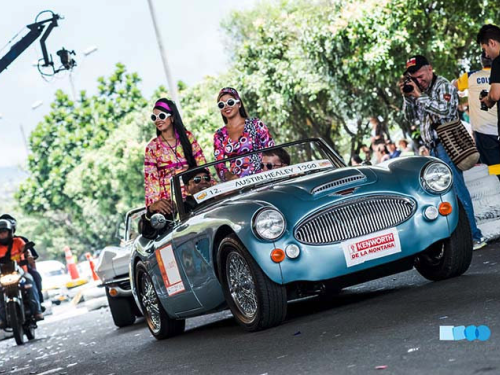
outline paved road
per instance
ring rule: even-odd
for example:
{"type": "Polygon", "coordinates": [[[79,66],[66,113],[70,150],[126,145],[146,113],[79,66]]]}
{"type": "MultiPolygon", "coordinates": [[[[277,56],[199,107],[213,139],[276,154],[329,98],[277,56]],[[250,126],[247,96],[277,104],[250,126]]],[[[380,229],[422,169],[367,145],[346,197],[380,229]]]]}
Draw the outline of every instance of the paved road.
{"type": "Polygon", "coordinates": [[[348,289],[330,303],[311,300],[293,304],[288,318],[281,326],[266,331],[249,334],[242,331],[227,312],[188,321],[187,332],[176,338],[159,342],[151,336],[144,322],[140,321],[128,328],[115,329],[107,309],[88,312],[84,309],[67,309],[43,322],[38,332],[38,339],[18,348],[12,339],[0,342],[0,374],[75,374],[79,375],[140,374],[323,374],[500,374],[500,241],[475,252],[472,266],[464,276],[438,283],[429,282],[411,271],[348,289]],[[490,326],[492,334],[488,341],[439,341],[439,325],[481,325],[490,326]]]}

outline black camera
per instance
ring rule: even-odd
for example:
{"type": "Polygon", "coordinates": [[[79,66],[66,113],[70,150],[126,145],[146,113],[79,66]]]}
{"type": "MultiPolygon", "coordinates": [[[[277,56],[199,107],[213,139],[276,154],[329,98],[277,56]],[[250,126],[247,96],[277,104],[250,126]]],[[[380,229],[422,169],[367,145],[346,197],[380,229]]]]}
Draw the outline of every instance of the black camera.
{"type": "Polygon", "coordinates": [[[411,81],[413,81],[418,87],[418,81],[409,74],[404,75],[404,79],[403,84],[404,82],[403,88],[403,92],[406,93],[410,93],[414,90],[413,86],[408,83],[411,81]]]}
{"type": "MultiPolygon", "coordinates": [[[[488,96],[488,91],[486,90],[482,90],[480,93],[479,98],[480,100],[488,96]]],[[[481,102],[481,104],[480,109],[484,111],[488,111],[489,108],[488,107],[485,102],[481,102]]]]}

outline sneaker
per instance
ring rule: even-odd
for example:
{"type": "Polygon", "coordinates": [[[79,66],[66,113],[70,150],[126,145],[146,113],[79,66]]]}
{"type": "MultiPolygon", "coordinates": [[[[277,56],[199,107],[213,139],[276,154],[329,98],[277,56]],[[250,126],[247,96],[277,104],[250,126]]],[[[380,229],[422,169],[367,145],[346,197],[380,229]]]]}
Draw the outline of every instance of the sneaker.
{"type": "Polygon", "coordinates": [[[473,240],[473,250],[478,250],[486,246],[487,244],[484,238],[482,238],[478,240],[473,240]]]}

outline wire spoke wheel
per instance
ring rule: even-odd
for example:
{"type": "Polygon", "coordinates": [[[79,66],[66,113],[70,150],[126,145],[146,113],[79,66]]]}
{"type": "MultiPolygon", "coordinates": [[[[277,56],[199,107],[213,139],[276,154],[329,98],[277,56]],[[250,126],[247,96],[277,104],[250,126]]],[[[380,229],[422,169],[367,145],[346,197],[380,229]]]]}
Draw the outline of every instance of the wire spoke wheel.
{"type": "Polygon", "coordinates": [[[154,289],[153,285],[148,276],[144,273],[142,273],[140,282],[141,284],[141,301],[144,308],[146,316],[151,328],[154,332],[158,332],[161,328],[160,312],[159,307],[159,302],[154,289]]]}
{"type": "Polygon", "coordinates": [[[287,310],[287,300],[286,287],[271,280],[262,270],[259,265],[245,247],[235,235],[229,235],[220,242],[218,257],[218,271],[226,301],[237,322],[246,330],[251,332],[266,329],[278,325],[285,319],[287,310]]]}
{"type": "Polygon", "coordinates": [[[154,337],[158,340],[169,338],[181,334],[185,330],[185,319],[174,319],[169,316],[162,303],[168,304],[169,300],[160,300],[156,292],[155,287],[146,267],[143,262],[138,262],[135,270],[136,280],[137,294],[140,305],[150,331],[154,337]]]}
{"type": "Polygon", "coordinates": [[[255,284],[249,267],[244,258],[236,252],[233,252],[229,254],[227,262],[228,286],[232,297],[241,313],[250,320],[252,320],[256,317],[258,303],[255,284]]]}

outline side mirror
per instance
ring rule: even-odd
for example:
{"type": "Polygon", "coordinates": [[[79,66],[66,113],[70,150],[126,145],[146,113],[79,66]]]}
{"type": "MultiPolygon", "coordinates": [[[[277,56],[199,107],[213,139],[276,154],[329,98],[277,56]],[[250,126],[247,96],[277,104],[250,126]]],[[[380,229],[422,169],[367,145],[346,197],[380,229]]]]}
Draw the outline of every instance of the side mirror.
{"type": "Polygon", "coordinates": [[[157,230],[162,229],[166,226],[169,221],[165,218],[165,216],[160,213],[156,213],[152,215],[150,220],[151,224],[152,227],[157,230]]]}

